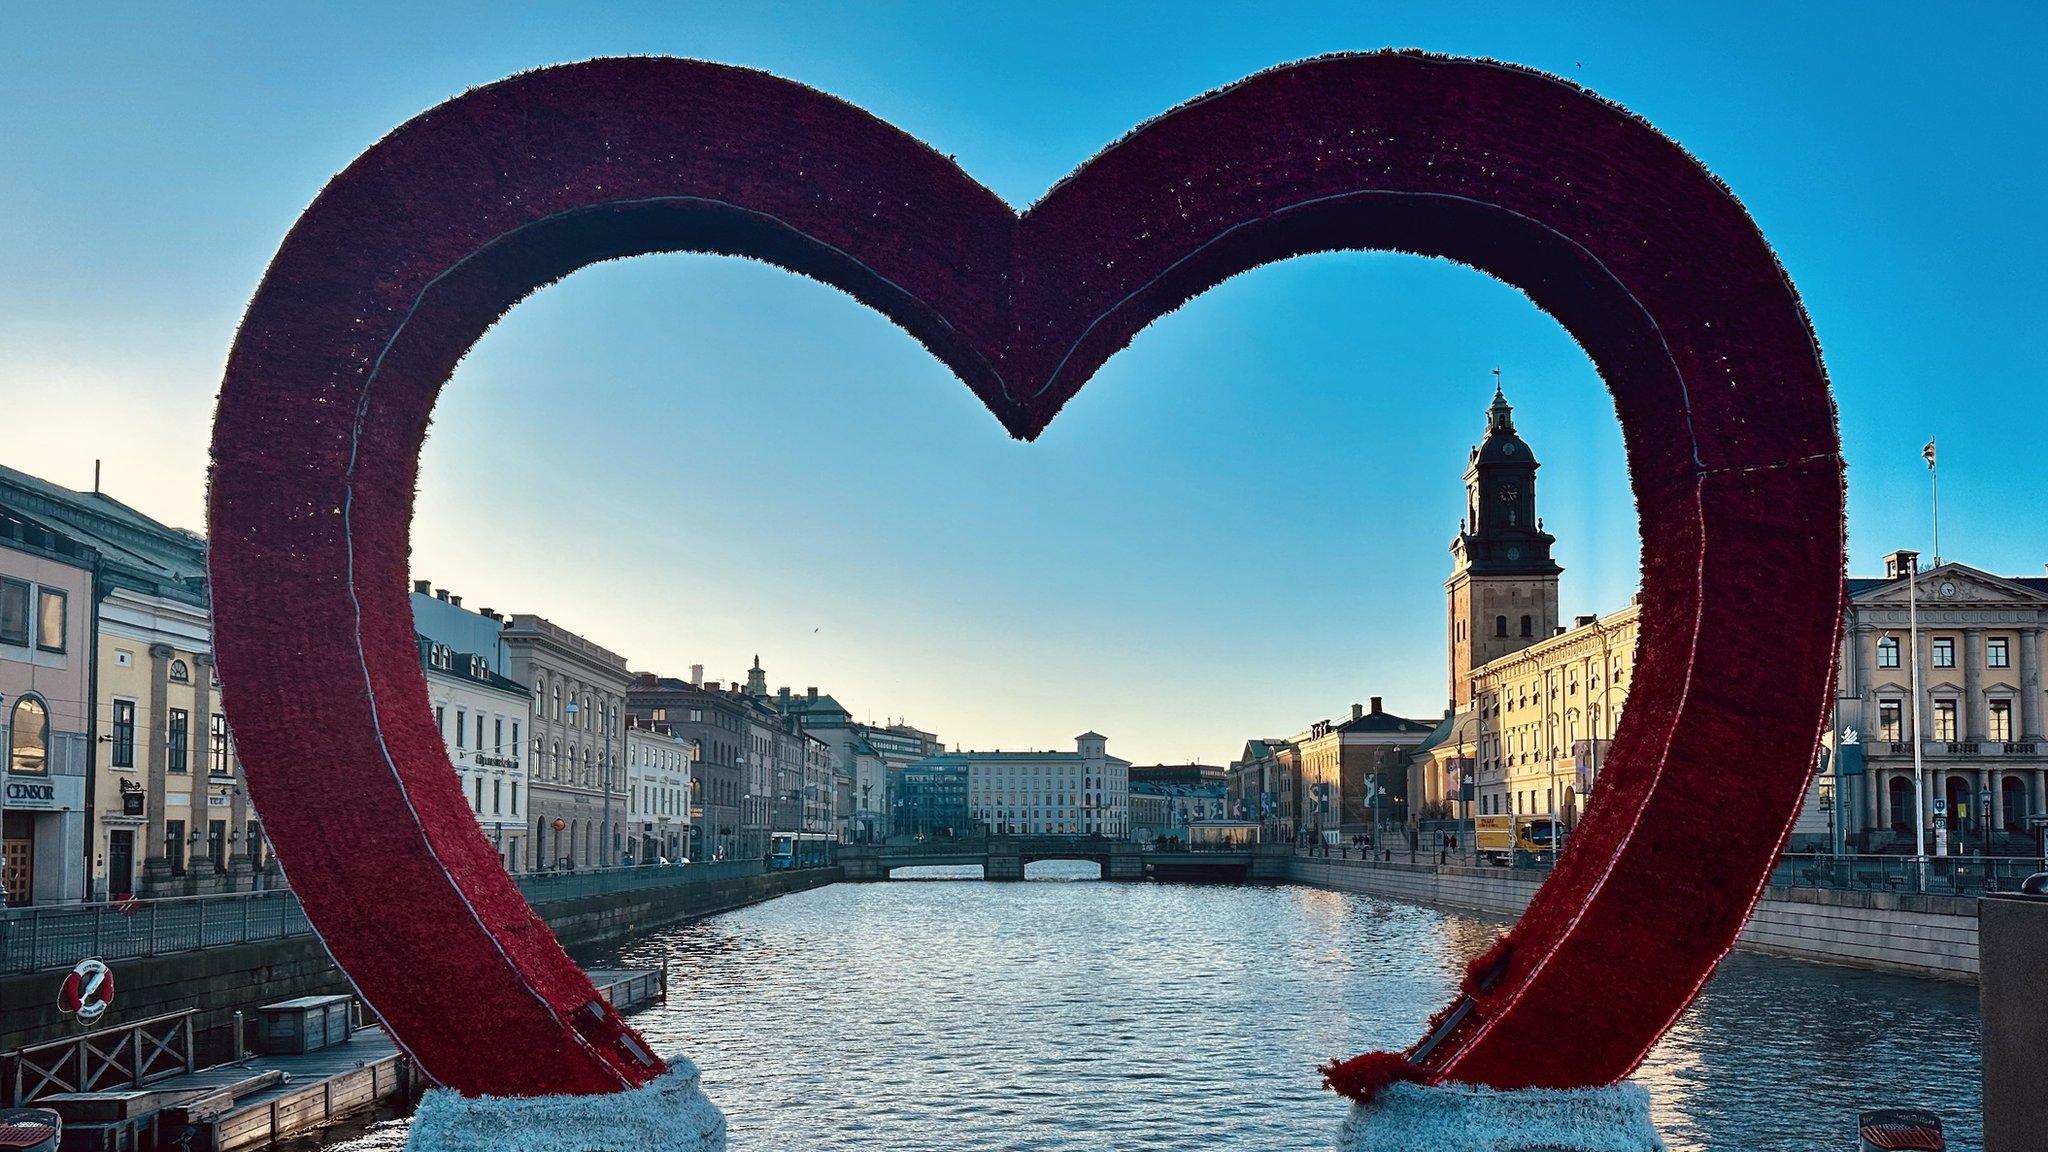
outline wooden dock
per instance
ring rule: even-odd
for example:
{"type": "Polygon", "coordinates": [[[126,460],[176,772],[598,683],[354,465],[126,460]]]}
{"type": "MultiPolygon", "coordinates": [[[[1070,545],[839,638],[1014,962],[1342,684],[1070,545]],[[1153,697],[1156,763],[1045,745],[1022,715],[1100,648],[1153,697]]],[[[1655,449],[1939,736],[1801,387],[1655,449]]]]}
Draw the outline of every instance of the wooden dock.
{"type": "MultiPolygon", "coordinates": [[[[139,1027],[164,1039],[158,1058],[131,1070],[125,1066],[98,1077],[46,1077],[41,1091],[28,1093],[36,1106],[54,1109],[65,1118],[62,1149],[101,1152],[152,1152],[175,1149],[197,1152],[248,1152],[381,1106],[408,1107],[421,1087],[408,1061],[380,1026],[361,1027],[342,1041],[306,1053],[261,1055],[204,1069],[191,1068],[189,1053],[171,1051],[173,1040],[181,1035],[189,1045],[189,1029],[177,1015],[58,1043],[75,1048],[82,1068],[86,1053],[142,1051],[146,1041],[122,1035],[139,1027]]],[[[622,1015],[665,999],[665,973],[646,970],[594,970],[590,975],[602,994],[622,1015]]],[[[46,1053],[52,1067],[73,1063],[71,1052],[46,1053]]]]}

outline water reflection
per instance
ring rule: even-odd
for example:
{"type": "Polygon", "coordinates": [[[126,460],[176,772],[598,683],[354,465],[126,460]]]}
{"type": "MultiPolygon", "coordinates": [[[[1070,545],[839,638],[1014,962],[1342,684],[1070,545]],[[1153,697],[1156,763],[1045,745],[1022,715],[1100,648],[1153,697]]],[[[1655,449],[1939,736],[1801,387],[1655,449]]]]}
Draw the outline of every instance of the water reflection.
{"type": "MultiPolygon", "coordinates": [[[[1319,1088],[1314,1065],[1332,1056],[1411,1042],[1499,925],[1371,898],[1306,889],[1093,883],[1094,865],[1034,865],[1031,873],[1072,882],[987,885],[976,880],[834,886],[667,931],[595,961],[671,968],[671,1003],[635,1019],[660,1050],[691,1052],[731,1123],[734,1149],[957,1150],[1327,1149],[1343,1103],[1319,1088]]],[[[1949,1117],[1953,1148],[1975,1146],[1977,1101],[1976,1010],[1973,989],[1738,954],[1643,1070],[1675,1152],[1832,1149],[1852,1146],[1854,1109],[1861,1103],[1926,1103],[1949,1117]]],[[[404,1127],[389,1123],[329,1146],[363,1152],[398,1148],[404,1127]]]]}

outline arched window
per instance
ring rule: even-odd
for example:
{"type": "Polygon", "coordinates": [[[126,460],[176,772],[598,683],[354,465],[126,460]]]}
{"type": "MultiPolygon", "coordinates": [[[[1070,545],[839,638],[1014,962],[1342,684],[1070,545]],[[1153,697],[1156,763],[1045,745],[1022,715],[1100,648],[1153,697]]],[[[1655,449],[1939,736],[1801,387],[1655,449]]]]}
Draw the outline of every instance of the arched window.
{"type": "Polygon", "coordinates": [[[183,660],[175,660],[169,665],[168,676],[170,681],[180,683],[188,683],[190,679],[189,668],[183,660]]]}
{"type": "Polygon", "coordinates": [[[9,717],[9,770],[14,773],[43,775],[47,773],[48,727],[47,710],[41,699],[35,696],[22,696],[15,701],[9,717]]]}
{"type": "Polygon", "coordinates": [[[1533,637],[1533,618],[1529,615],[1522,615],[1520,625],[1522,638],[1528,638],[1533,637]]]}
{"type": "Polygon", "coordinates": [[[1496,624],[1495,635],[1499,638],[1506,638],[1508,635],[1508,621],[1505,615],[1496,616],[1496,624]]]}

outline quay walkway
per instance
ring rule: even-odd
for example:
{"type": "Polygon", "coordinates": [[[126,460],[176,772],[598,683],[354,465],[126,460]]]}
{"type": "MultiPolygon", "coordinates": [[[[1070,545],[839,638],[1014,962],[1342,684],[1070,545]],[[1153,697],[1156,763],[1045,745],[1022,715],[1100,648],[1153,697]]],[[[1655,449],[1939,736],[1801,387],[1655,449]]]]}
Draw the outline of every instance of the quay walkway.
{"type": "MultiPolygon", "coordinates": [[[[287,889],[256,892],[32,907],[0,911],[0,974],[68,969],[87,957],[111,961],[163,956],[227,946],[311,936],[311,928],[295,894],[287,889]]],[[[762,860],[746,860],[522,874],[514,879],[534,907],[591,897],[744,878],[764,873],[762,860]]]]}

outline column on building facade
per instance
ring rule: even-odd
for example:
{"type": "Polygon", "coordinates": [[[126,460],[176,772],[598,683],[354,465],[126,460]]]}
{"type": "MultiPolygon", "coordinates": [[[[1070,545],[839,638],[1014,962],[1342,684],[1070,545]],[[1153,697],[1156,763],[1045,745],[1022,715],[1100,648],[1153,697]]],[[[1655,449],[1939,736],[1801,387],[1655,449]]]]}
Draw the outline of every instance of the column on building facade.
{"type": "Polygon", "coordinates": [[[2021,739],[2037,742],[2048,735],[2042,721],[2043,694],[2041,672],[2043,628],[2036,627],[2023,630],[2021,644],[2021,714],[2018,718],[2021,739]]]}
{"type": "Polygon", "coordinates": [[[225,869],[216,867],[211,854],[210,824],[214,818],[211,748],[212,716],[212,662],[210,654],[195,654],[192,666],[193,702],[192,715],[188,725],[189,750],[187,764],[193,782],[190,812],[191,831],[200,835],[188,856],[187,873],[210,889],[224,887],[227,879],[225,869]],[[197,858],[200,853],[207,857],[202,868],[197,858]]]}
{"type": "Polygon", "coordinates": [[[153,895],[155,887],[171,878],[170,865],[166,850],[166,767],[168,744],[168,669],[175,652],[167,645],[156,643],[149,647],[151,685],[145,762],[146,768],[147,842],[138,849],[143,861],[141,887],[153,895]]]}
{"type": "Polygon", "coordinates": [[[1984,663],[1984,636],[1982,628],[1968,628],[1963,631],[1962,653],[1964,690],[1960,721],[1962,729],[1958,734],[1958,739],[1966,741],[1982,741],[1988,732],[1988,703],[1981,692],[1980,669],[1984,663]]]}
{"type": "Polygon", "coordinates": [[[1980,770],[1980,787],[1989,789],[1988,795],[1991,802],[1990,828],[2003,829],[2005,823],[2003,789],[2003,772],[1994,773],[1989,768],[1980,770]]]}

